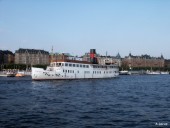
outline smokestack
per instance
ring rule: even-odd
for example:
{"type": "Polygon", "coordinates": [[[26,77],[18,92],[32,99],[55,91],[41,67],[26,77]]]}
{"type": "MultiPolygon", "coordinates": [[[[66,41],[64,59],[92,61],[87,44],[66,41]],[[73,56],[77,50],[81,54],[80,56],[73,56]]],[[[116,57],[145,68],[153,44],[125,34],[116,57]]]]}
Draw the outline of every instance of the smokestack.
{"type": "Polygon", "coordinates": [[[96,51],[95,49],[90,49],[90,62],[94,64],[97,64],[96,51]]]}

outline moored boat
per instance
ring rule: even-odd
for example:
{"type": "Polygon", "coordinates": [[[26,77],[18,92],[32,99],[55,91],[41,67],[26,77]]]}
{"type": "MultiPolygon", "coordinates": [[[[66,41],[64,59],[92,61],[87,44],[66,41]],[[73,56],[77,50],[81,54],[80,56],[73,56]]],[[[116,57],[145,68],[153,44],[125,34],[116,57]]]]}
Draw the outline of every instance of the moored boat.
{"type": "Polygon", "coordinates": [[[5,77],[7,76],[7,74],[3,72],[0,72],[0,76],[5,77]]]}
{"type": "Polygon", "coordinates": [[[122,75],[130,75],[129,71],[125,70],[121,71],[119,71],[119,74],[122,75]]]}
{"type": "Polygon", "coordinates": [[[169,73],[168,71],[163,72],[162,70],[161,74],[166,75],[170,74],[169,73]]]}
{"type": "Polygon", "coordinates": [[[146,73],[148,75],[160,75],[162,73],[159,71],[151,71],[147,70],[146,73]]]}
{"type": "Polygon", "coordinates": [[[15,76],[18,77],[24,77],[25,75],[25,73],[23,72],[17,72],[15,76]]]}
{"type": "Polygon", "coordinates": [[[6,75],[8,77],[15,77],[15,73],[13,72],[7,72],[6,75]]]}

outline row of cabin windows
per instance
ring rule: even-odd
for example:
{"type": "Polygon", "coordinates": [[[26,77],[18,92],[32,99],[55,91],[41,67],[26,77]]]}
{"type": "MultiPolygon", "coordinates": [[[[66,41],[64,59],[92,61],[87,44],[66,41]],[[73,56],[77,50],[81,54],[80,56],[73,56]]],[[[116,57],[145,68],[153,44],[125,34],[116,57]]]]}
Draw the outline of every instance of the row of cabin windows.
{"type": "MultiPolygon", "coordinates": [[[[85,68],[89,68],[89,65],[76,64],[64,63],[66,64],[62,63],[56,63],[57,66],[61,66],[72,67],[78,67],[85,68]]],[[[114,68],[116,66],[101,66],[93,65],[93,68],[114,68]]],[[[53,64],[52,64],[53,66],[55,65],[53,64]]]]}
{"type": "Polygon", "coordinates": [[[68,73],[74,73],[74,70],[63,70],[63,72],[68,73]]]}
{"type": "Polygon", "coordinates": [[[54,67],[56,66],[60,66],[73,67],[78,67],[85,68],[89,68],[89,65],[76,64],[64,63],[66,64],[62,63],[58,63],[54,64],[54,63],[50,65],[54,67]]]}
{"type": "Polygon", "coordinates": [[[100,66],[94,65],[93,68],[114,68],[116,66],[100,66]]]}
{"type": "MultiPolygon", "coordinates": [[[[63,70],[63,72],[68,73],[74,73],[74,70],[63,70]]],[[[116,73],[116,71],[104,71],[104,74],[112,73],[116,73]]],[[[93,74],[101,74],[101,71],[93,71],[93,74]]],[[[85,74],[90,74],[90,71],[84,71],[85,74]]],[[[76,72],[79,73],[79,71],[76,72]]]]}
{"type": "Polygon", "coordinates": [[[90,74],[90,71],[84,71],[85,74],[90,74]]]}
{"type": "MultiPolygon", "coordinates": [[[[63,70],[64,73],[74,73],[74,70],[63,70]]],[[[90,74],[90,71],[84,71],[85,74],[90,74]]],[[[79,73],[79,71],[76,72],[79,73]]]]}
{"type": "MultiPolygon", "coordinates": [[[[104,71],[104,74],[112,73],[116,73],[116,71],[104,71]]],[[[93,71],[93,74],[101,74],[101,71],[93,71]]]]}
{"type": "MultiPolygon", "coordinates": [[[[56,65],[55,64],[51,64],[51,66],[61,66],[72,67],[78,67],[85,68],[89,68],[89,65],[75,64],[67,63],[63,64],[65,63],[56,63],[56,65]]],[[[116,66],[101,66],[93,65],[93,68],[113,68],[116,66]]]]}
{"type": "Polygon", "coordinates": [[[71,67],[78,67],[85,68],[89,68],[89,65],[76,64],[73,64],[65,63],[65,66],[68,67],[68,66],[71,67]]]}

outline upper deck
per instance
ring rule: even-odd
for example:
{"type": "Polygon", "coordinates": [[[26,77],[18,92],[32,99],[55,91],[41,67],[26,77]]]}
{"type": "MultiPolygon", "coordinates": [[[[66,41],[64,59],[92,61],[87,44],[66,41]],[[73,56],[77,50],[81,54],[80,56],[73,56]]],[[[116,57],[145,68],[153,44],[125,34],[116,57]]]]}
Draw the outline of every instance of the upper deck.
{"type": "Polygon", "coordinates": [[[65,62],[67,61],[62,61],[60,62],[51,62],[50,66],[48,67],[68,67],[72,68],[70,67],[77,68],[87,68],[102,69],[112,68],[116,68],[119,66],[115,65],[105,65],[93,64],[89,62],[83,63],[85,62],[71,61],[67,62],[69,61],[65,62]]]}

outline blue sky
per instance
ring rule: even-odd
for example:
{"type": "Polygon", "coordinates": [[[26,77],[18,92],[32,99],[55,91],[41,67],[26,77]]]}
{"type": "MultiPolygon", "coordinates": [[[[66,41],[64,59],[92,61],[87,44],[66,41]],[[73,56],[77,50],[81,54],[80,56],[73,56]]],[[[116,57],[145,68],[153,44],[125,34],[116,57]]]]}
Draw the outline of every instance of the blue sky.
{"type": "Polygon", "coordinates": [[[55,52],[63,52],[70,53],[74,55],[81,55],[89,51],[92,47],[96,49],[98,53],[103,54],[107,51],[109,55],[115,55],[119,52],[122,57],[126,56],[130,52],[134,55],[149,54],[152,56],[159,56],[163,54],[165,58],[170,58],[170,0],[0,0],[0,49],[8,49],[14,51],[20,48],[25,48],[42,49],[50,51],[53,45],[55,52]]]}

